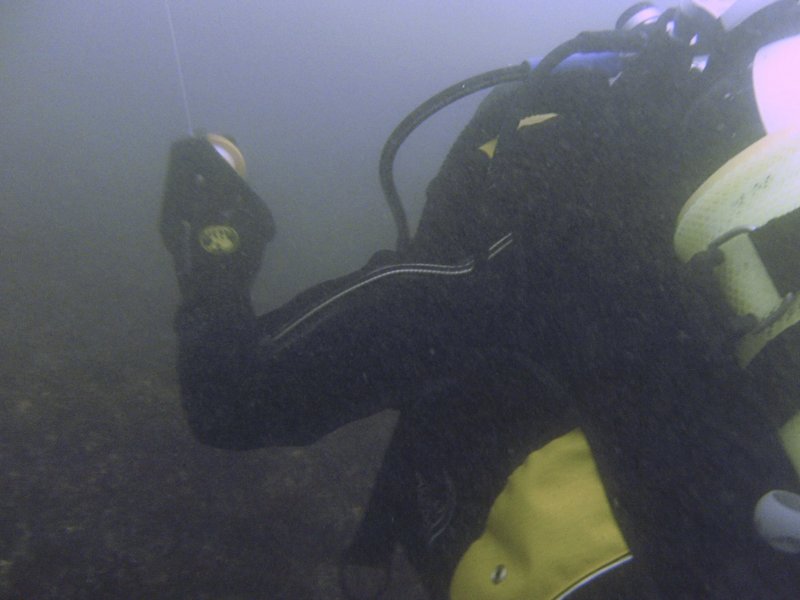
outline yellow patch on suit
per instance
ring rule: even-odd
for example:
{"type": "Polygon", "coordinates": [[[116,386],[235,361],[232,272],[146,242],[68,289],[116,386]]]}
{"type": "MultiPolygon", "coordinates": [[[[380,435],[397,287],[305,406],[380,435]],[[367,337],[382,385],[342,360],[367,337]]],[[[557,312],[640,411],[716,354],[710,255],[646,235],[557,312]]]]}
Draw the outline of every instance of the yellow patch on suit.
{"type": "MultiPolygon", "coordinates": [[[[543,114],[538,114],[529,116],[522,119],[518,122],[517,130],[539,124],[551,120],[559,115],[556,113],[547,113],[543,114]]],[[[499,138],[495,138],[480,146],[478,149],[486,154],[491,160],[494,156],[499,138]]]]}
{"type": "Polygon", "coordinates": [[[492,507],[482,536],[472,544],[459,563],[451,583],[450,592],[452,600],[553,600],[581,587],[596,577],[632,559],[628,547],[614,518],[587,441],[581,429],[576,429],[534,452],[513,473],[492,507]]]}

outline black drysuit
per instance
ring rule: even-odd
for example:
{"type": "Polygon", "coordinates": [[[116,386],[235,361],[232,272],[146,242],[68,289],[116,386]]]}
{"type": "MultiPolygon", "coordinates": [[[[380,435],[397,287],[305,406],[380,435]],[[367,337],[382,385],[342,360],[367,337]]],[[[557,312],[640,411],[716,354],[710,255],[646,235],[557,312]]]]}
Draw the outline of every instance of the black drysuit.
{"type": "Polygon", "coordinates": [[[772,488],[797,489],[796,477],[778,442],[775,429],[797,408],[769,397],[774,387],[794,387],[794,372],[773,365],[797,356],[792,330],[770,349],[769,364],[744,371],[735,364],[732,347],[738,332],[705,264],[681,265],[672,247],[676,216],[693,190],[728,158],[762,136],[748,75],[756,45],[744,30],[702,74],[690,71],[691,53],[684,48],[657,47],[643,53],[613,82],[594,72],[567,73],[494,91],[458,139],[429,190],[429,200],[409,253],[379,252],[360,272],[313,287],[279,309],[257,318],[245,294],[183,301],[176,318],[182,398],[192,430],[202,443],[237,449],[310,443],[341,425],[391,407],[401,414],[363,524],[347,554],[349,561],[376,564],[388,561],[395,544],[401,542],[435,598],[444,598],[459,559],[483,529],[488,511],[511,471],[536,449],[578,426],[585,432],[615,516],[635,559],[625,569],[587,591],[587,597],[790,598],[798,588],[799,561],[773,551],[753,532],[752,511],[759,497],[772,488]],[[529,126],[520,123],[531,115],[545,116],[529,126]]]}

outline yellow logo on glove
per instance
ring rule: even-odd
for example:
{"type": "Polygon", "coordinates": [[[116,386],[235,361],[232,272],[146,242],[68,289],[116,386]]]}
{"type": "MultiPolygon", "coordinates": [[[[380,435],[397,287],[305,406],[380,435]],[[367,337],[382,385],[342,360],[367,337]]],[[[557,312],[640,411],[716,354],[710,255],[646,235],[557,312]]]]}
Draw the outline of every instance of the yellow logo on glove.
{"type": "Polygon", "coordinates": [[[229,226],[223,225],[212,225],[204,228],[198,236],[198,240],[202,248],[207,252],[214,255],[220,255],[231,254],[240,248],[240,239],[236,230],[229,226]]]}

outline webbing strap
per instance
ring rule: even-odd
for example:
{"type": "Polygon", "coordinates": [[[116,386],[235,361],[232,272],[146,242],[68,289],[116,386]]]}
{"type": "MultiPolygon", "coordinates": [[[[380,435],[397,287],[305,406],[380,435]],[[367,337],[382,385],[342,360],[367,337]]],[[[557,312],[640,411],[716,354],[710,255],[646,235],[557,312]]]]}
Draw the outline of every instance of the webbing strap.
{"type": "Polygon", "coordinates": [[[772,220],[749,235],[769,274],[778,292],[782,297],[800,290],[800,208],[772,220]]]}

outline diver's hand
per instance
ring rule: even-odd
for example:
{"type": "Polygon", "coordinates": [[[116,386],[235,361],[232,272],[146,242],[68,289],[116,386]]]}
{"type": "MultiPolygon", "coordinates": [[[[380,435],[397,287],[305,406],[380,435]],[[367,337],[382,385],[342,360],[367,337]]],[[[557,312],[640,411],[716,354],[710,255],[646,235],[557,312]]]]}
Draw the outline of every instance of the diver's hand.
{"type": "Polygon", "coordinates": [[[265,246],[274,234],[274,222],[266,205],[247,184],[218,154],[205,138],[187,138],[172,145],[166,179],[160,225],[160,232],[165,245],[173,256],[181,294],[185,302],[222,302],[247,295],[261,263],[265,246]]]}

